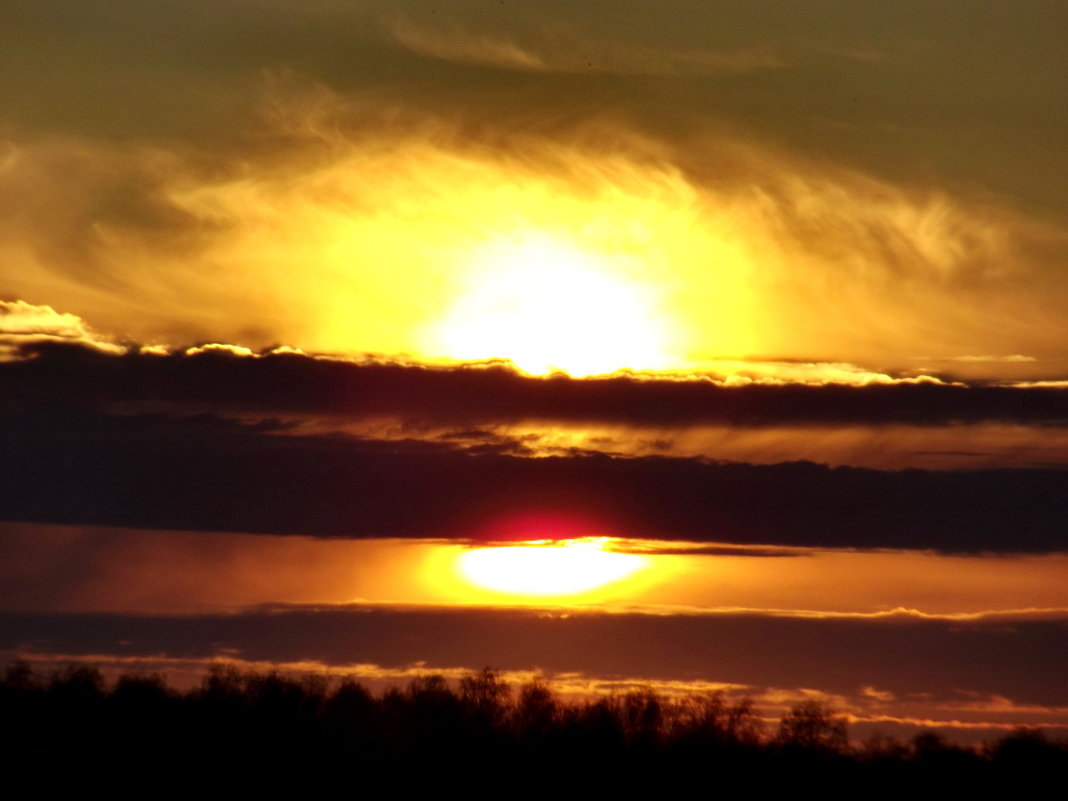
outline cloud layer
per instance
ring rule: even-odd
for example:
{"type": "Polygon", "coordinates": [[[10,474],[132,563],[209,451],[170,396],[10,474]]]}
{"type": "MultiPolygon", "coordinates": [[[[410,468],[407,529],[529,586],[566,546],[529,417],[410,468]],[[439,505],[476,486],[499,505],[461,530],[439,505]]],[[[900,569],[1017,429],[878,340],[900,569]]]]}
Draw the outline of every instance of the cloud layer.
{"type": "Polygon", "coordinates": [[[215,658],[236,658],[258,664],[295,664],[310,668],[343,668],[396,677],[413,668],[453,672],[493,665],[505,671],[539,670],[549,676],[584,684],[586,689],[659,682],[685,691],[688,682],[724,686],[782,706],[810,696],[850,705],[859,715],[916,725],[916,718],[928,718],[928,723],[1001,724],[1027,715],[1038,723],[1064,724],[1068,701],[1061,677],[1064,658],[1063,619],[1033,620],[997,617],[969,622],[915,619],[905,615],[881,619],[821,620],[759,615],[717,614],[678,616],[475,609],[351,607],[277,608],[234,614],[190,616],[56,615],[0,615],[0,652],[19,648],[38,657],[89,655],[101,660],[183,660],[205,665],[215,658]],[[908,660],[889,660],[886,654],[908,654],[908,660]]]}
{"type": "Polygon", "coordinates": [[[1068,473],[1062,469],[943,471],[881,471],[799,462],[761,465],[657,456],[622,458],[588,449],[539,458],[494,440],[420,435],[429,424],[458,426],[490,420],[598,418],[625,424],[663,418],[679,426],[710,417],[733,425],[879,423],[954,424],[961,420],[1008,419],[1063,429],[1063,389],[967,388],[925,383],[870,387],[724,387],[705,381],[531,379],[497,368],[440,368],[358,365],[288,353],[256,358],[217,347],[183,355],[105,355],[74,346],[37,345],[37,358],[0,364],[0,376],[9,389],[1,460],[8,479],[0,493],[0,515],[16,520],[345,536],[474,537],[501,514],[555,512],[592,518],[607,532],[633,537],[760,544],[913,548],[958,551],[1054,551],[1064,549],[1068,518],[1068,473]],[[411,426],[403,437],[365,438],[339,432],[346,418],[392,416],[411,426]],[[335,429],[301,430],[300,420],[325,416],[337,422],[335,429]]]}

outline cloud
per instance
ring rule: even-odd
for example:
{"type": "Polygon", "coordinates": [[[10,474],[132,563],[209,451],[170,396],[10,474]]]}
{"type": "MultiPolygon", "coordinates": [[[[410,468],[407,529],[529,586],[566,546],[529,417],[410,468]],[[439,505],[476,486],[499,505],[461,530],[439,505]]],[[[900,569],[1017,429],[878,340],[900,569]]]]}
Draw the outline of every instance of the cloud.
{"type": "Polygon", "coordinates": [[[1068,380],[1061,380],[1028,381],[1016,383],[1009,385],[1018,388],[1032,388],[1061,389],[1068,388],[1068,380]]]}
{"type": "Polygon", "coordinates": [[[6,336],[38,336],[78,341],[88,339],[88,333],[82,320],[72,314],[61,314],[47,306],[36,306],[20,301],[0,301],[0,332],[6,336]]]}
{"type": "Polygon", "coordinates": [[[149,11],[129,0],[113,2],[89,15],[76,0],[46,0],[9,12],[9,75],[4,117],[16,128],[119,138],[134,136],[207,141],[218,147],[249,121],[241,112],[261,70],[295,69],[343,93],[377,89],[416,108],[444,104],[464,114],[541,107],[546,116],[566,115],[581,106],[597,114],[621,108],[673,134],[699,119],[738,128],[812,152],[823,161],[860,163],[868,171],[961,186],[986,186],[996,194],[1063,208],[1063,118],[1056,113],[1058,67],[1063,61],[1062,43],[1053,35],[1065,12],[1046,3],[1024,3],[1016,14],[989,13],[958,26],[950,8],[904,3],[873,16],[866,7],[790,9],[770,4],[758,14],[740,13],[732,3],[666,0],[652,17],[642,0],[437,5],[399,0],[294,4],[231,0],[224,11],[204,6],[191,15],[184,3],[160,0],[149,11]],[[581,70],[558,72],[486,68],[508,60],[509,47],[562,68],[577,62],[581,70]],[[399,24],[416,30],[454,60],[448,61],[417,53],[389,32],[399,24]]]}
{"type": "Polygon", "coordinates": [[[510,40],[493,38],[484,34],[471,33],[460,30],[443,31],[438,28],[422,27],[402,18],[390,24],[390,32],[399,44],[419,54],[456,62],[529,70],[542,70],[547,66],[543,59],[510,40]]]}
{"type": "Polygon", "coordinates": [[[876,704],[892,702],[896,699],[893,693],[883,690],[879,690],[869,685],[861,687],[860,694],[867,699],[876,704]]]}
{"type": "Polygon", "coordinates": [[[662,556],[667,555],[690,556],[735,556],[758,557],[796,557],[809,555],[808,551],[801,549],[778,548],[761,546],[733,546],[725,544],[706,545],[695,543],[674,543],[652,540],[626,540],[610,546],[612,552],[662,556]]]}
{"type": "Polygon", "coordinates": [[[974,721],[989,721],[994,709],[974,706],[978,698],[1001,697],[1022,708],[1056,709],[1068,706],[1063,680],[1063,619],[1018,622],[1009,630],[999,623],[926,621],[844,621],[732,615],[672,616],[587,612],[547,616],[536,611],[514,610],[355,607],[330,609],[274,609],[222,615],[176,616],[66,615],[0,615],[0,651],[74,654],[112,654],[121,658],[211,659],[226,656],[251,662],[319,664],[336,669],[371,663],[385,670],[480,669],[488,664],[510,672],[539,668],[547,675],[583,675],[603,681],[669,682],[687,678],[748,688],[754,696],[773,688],[801,688],[862,702],[868,686],[899,699],[898,709],[974,721]]]}
{"type": "Polygon", "coordinates": [[[713,49],[686,49],[622,39],[557,25],[519,32],[511,35],[477,24],[486,20],[469,20],[462,23],[437,20],[431,24],[421,23],[409,16],[395,18],[386,24],[389,34],[402,46],[421,55],[458,63],[520,70],[628,75],[706,75],[741,73],[785,67],[785,62],[768,48],[760,46],[713,49]]]}
{"type": "Polygon", "coordinates": [[[1019,354],[999,355],[968,355],[951,357],[950,361],[975,362],[1001,362],[1020,363],[1037,361],[1034,357],[1019,354]]]}
{"type": "MultiPolygon", "coordinates": [[[[737,376],[632,374],[579,382],[522,378],[502,364],[475,364],[433,367],[384,359],[354,361],[277,348],[260,353],[217,346],[191,349],[201,359],[182,361],[177,353],[168,361],[147,365],[131,358],[119,363],[86,362],[80,370],[74,354],[45,361],[60,371],[73,393],[95,402],[120,402],[150,411],[180,403],[187,409],[228,414],[277,416],[308,434],[342,430],[359,438],[392,440],[412,438],[523,455],[565,456],[585,451],[622,456],[670,456],[770,463],[803,459],[833,464],[887,469],[913,467],[940,469],[1058,466],[1068,457],[1049,436],[1048,427],[1062,425],[1064,408],[1055,392],[1026,393],[975,387],[966,392],[927,392],[920,387],[932,381],[886,378],[877,384],[898,387],[895,391],[858,390],[820,393],[809,372],[804,387],[769,379],[777,365],[761,366],[765,379],[739,383],[737,376]],[[254,357],[256,365],[225,361],[227,353],[254,357]]],[[[8,376],[12,400],[53,379],[44,363],[8,376]]],[[[158,347],[146,353],[169,355],[158,347]]]]}
{"type": "Polygon", "coordinates": [[[51,306],[31,304],[21,300],[9,301],[0,300],[0,361],[19,358],[41,343],[60,343],[83,346],[91,350],[115,355],[125,353],[124,347],[92,331],[81,318],[73,314],[56,312],[51,306]]]}
{"type": "Polygon", "coordinates": [[[242,346],[208,343],[165,355],[158,350],[117,359],[96,352],[35,341],[24,345],[21,352],[34,360],[0,368],[0,383],[13,399],[44,390],[62,379],[73,398],[89,404],[136,403],[148,411],[164,401],[200,411],[289,414],[299,417],[330,415],[337,419],[396,418],[426,427],[543,421],[655,426],[660,429],[708,424],[761,427],[805,424],[819,426],[878,425],[941,426],[964,423],[1000,422],[1024,425],[1063,425],[1067,423],[1062,386],[953,385],[926,378],[882,376],[882,380],[838,383],[833,372],[822,380],[791,381],[789,373],[773,379],[775,365],[752,364],[766,379],[740,381],[732,374],[627,374],[574,380],[561,375],[544,378],[523,376],[503,362],[431,365],[385,359],[347,359],[306,353],[282,346],[257,352],[242,346]]]}
{"type": "MultiPolygon", "coordinates": [[[[216,349],[193,356],[99,356],[89,363],[72,358],[64,393],[45,406],[36,388],[56,386],[45,358],[3,364],[8,386],[13,388],[0,454],[6,481],[0,491],[0,514],[9,519],[338,536],[472,537],[500,514],[555,512],[593,517],[612,533],[635,537],[785,546],[928,548],[959,552],[1064,550],[1067,514],[1064,470],[885,471],[817,465],[810,462],[752,465],[652,456],[621,458],[586,451],[541,458],[514,455],[491,442],[468,450],[463,441],[421,441],[416,429],[405,439],[367,440],[336,433],[307,433],[291,430],[268,409],[299,409],[314,384],[323,390],[317,401],[367,414],[395,411],[394,404],[425,389],[420,372],[385,373],[400,381],[377,386],[357,370],[352,384],[323,381],[333,368],[352,366],[291,355],[253,359],[216,349]],[[273,371],[275,357],[310,369],[306,385],[273,371]],[[151,389],[144,412],[131,411],[129,402],[146,402],[138,387],[151,389]],[[252,413],[228,418],[218,414],[229,405],[252,413]],[[189,394],[211,401],[197,411],[189,394]],[[77,402],[95,396],[99,407],[77,402]],[[121,402],[124,413],[106,411],[121,402]]],[[[498,377],[474,369],[470,398],[498,377]]],[[[559,380],[524,379],[505,375],[505,386],[525,387],[530,380],[551,388],[559,380]]],[[[612,392],[620,410],[650,408],[612,392]]],[[[432,377],[456,378],[448,371],[425,371],[432,377]]],[[[864,394],[839,398],[845,406],[864,394]]],[[[417,420],[419,408],[403,410],[417,420]]]]}

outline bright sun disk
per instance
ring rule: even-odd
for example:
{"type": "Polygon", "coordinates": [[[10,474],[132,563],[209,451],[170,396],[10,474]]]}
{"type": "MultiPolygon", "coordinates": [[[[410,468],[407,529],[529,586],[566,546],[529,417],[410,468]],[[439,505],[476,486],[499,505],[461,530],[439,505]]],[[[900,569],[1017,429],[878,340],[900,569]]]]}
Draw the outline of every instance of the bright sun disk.
{"type": "Polygon", "coordinates": [[[658,318],[651,287],[631,276],[633,269],[622,256],[590,251],[572,243],[542,233],[485,244],[469,254],[471,274],[444,318],[431,328],[432,349],[451,358],[466,360],[507,358],[527,373],[541,375],[560,370],[576,377],[609,373],[622,368],[656,369],[671,363],[666,354],[666,324],[658,318]]]}
{"type": "Polygon", "coordinates": [[[605,549],[607,542],[606,538],[587,538],[548,543],[542,542],[511,546],[479,548],[466,551],[459,557],[458,566],[460,572],[468,581],[483,588],[514,595],[545,596],[571,595],[594,590],[624,579],[646,566],[646,559],[638,555],[613,552],[605,549]]]}

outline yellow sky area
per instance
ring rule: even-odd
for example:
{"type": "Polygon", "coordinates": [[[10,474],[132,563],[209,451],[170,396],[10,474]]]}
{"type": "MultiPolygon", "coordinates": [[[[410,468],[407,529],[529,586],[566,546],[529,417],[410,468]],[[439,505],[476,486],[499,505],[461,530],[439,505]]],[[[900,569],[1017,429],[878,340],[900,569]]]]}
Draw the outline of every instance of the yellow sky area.
{"type": "Polygon", "coordinates": [[[357,154],[294,186],[244,181],[192,189],[175,195],[177,204],[199,217],[240,223],[213,249],[212,260],[227,266],[223,274],[248,273],[250,265],[268,283],[282,281],[303,346],[318,351],[403,353],[422,358],[466,360],[509,358],[527,372],[542,374],[558,369],[580,376],[623,369],[669,369],[689,359],[696,335],[705,346],[730,354],[747,353],[753,345],[743,249],[697,222],[693,190],[676,175],[625,163],[594,164],[585,175],[564,178],[489,159],[462,158],[428,147],[414,152],[392,153],[383,162],[357,154]],[[697,318],[678,313],[690,292],[702,296],[705,306],[697,318]]]}
{"type": "Polygon", "coordinates": [[[5,179],[36,208],[55,208],[48,226],[38,217],[16,219],[0,245],[15,296],[77,315],[98,331],[153,344],[183,345],[206,340],[258,347],[282,343],[320,352],[398,354],[429,360],[504,358],[535,374],[558,369],[580,376],[621,369],[687,370],[713,360],[773,356],[896,366],[961,357],[1048,354],[1066,333],[1056,284],[1042,289],[1027,274],[1053,276],[1039,256],[1056,250],[1065,235],[1001,210],[902,188],[840,170],[818,169],[754,147],[718,145],[701,155],[704,176],[685,171],[668,155],[632,143],[604,148],[537,141],[493,147],[418,130],[383,138],[306,143],[290,151],[206,173],[165,152],[105,153],[68,143],[22,149],[5,179]],[[158,186],[140,217],[97,210],[91,200],[136,183],[158,186]]]}
{"type": "Polygon", "coordinates": [[[579,538],[568,545],[519,544],[480,549],[449,542],[386,540],[338,540],[201,532],[151,531],[0,523],[7,548],[0,585],[19,588],[11,597],[0,595],[0,609],[24,611],[198,612],[263,604],[340,604],[349,602],[495,605],[712,610],[745,609],[823,613],[872,614],[903,608],[937,616],[1031,609],[1068,609],[1068,593],[1063,580],[1068,564],[1066,555],[961,557],[909,552],[794,551],[798,555],[702,555],[657,551],[675,545],[579,538]]]}
{"type": "Polygon", "coordinates": [[[393,147],[352,150],[308,175],[209,185],[174,196],[177,204],[193,215],[235,223],[209,254],[226,274],[246,272],[252,286],[260,275],[294,306],[287,314],[302,346],[322,351],[404,353],[423,358],[510,358],[526,371],[544,373],[557,368],[579,376],[619,369],[679,369],[711,359],[773,354],[834,355],[857,361],[890,353],[967,355],[981,345],[1000,354],[1004,341],[989,341],[988,311],[1005,319],[998,336],[1013,339],[1014,351],[1036,344],[1019,337],[1029,327],[1011,313],[1015,303],[1012,220],[938,196],[914,195],[850,175],[808,176],[784,158],[770,164],[772,187],[714,187],[696,183],[668,162],[562,148],[529,158],[409,142],[393,147]]]}

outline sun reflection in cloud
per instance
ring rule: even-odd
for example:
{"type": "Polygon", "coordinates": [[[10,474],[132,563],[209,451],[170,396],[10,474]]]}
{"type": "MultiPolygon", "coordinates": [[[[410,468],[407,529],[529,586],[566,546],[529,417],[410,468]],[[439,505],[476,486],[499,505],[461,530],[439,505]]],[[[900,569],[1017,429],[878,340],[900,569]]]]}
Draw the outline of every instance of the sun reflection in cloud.
{"type": "Polygon", "coordinates": [[[640,278],[627,255],[595,252],[546,233],[535,233],[497,240],[475,249],[472,255],[469,279],[443,319],[430,328],[431,349],[459,359],[482,359],[505,356],[531,375],[562,371],[574,376],[605,374],[624,367],[655,369],[671,365],[667,342],[669,326],[656,309],[656,292],[640,278]]]}
{"type": "Polygon", "coordinates": [[[630,577],[647,566],[647,558],[638,555],[612,552],[606,549],[609,538],[585,538],[563,541],[534,541],[517,545],[471,549],[462,553],[457,560],[459,572],[468,582],[481,588],[512,595],[547,597],[576,595],[598,589],[630,577]]]}

